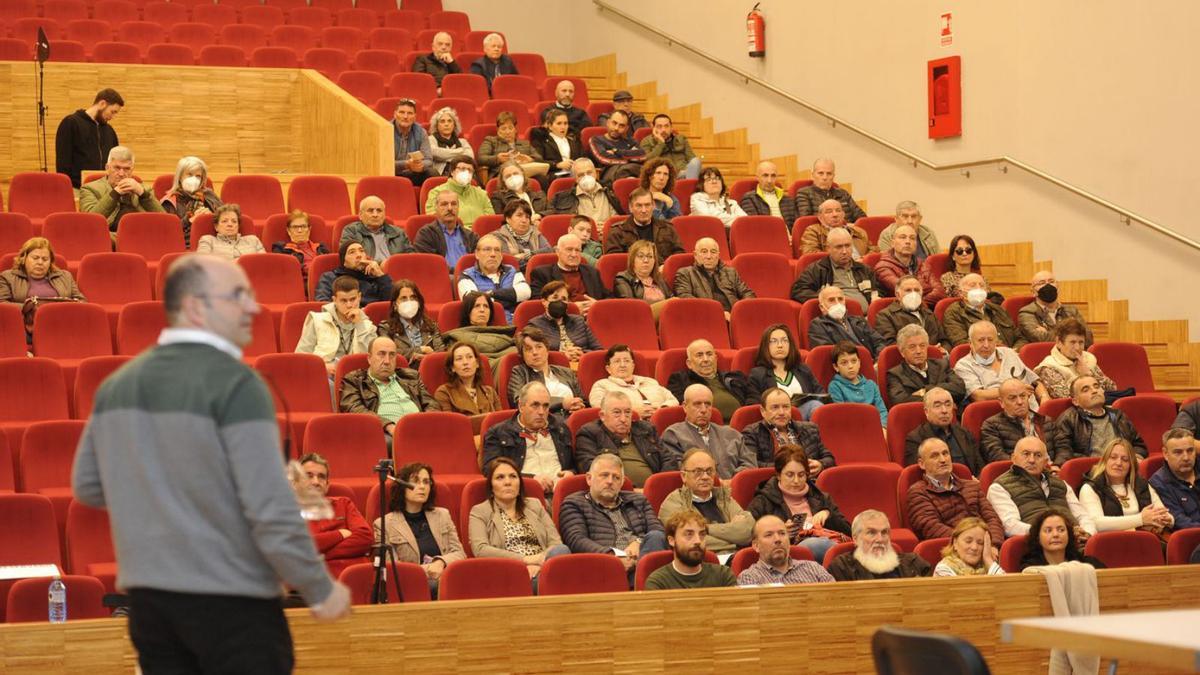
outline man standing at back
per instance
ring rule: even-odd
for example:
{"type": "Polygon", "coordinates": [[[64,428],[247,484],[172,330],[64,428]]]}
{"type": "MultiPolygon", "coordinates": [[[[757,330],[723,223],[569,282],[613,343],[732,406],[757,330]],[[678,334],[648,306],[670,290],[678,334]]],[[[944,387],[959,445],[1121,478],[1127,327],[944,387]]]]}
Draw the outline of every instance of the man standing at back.
{"type": "Polygon", "coordinates": [[[115,89],[106,88],[97,93],[91,106],[76,111],[61,120],[55,135],[56,171],[69,177],[74,188],[78,189],[81,185],[82,170],[96,170],[103,169],[110,150],[119,145],[118,135],[109,123],[123,108],[124,100],[115,89]]]}
{"type": "Polygon", "coordinates": [[[117,587],[130,594],[129,632],[144,672],[228,672],[289,673],[293,665],[292,642],[280,599],[282,583],[299,590],[317,619],[333,620],[349,613],[349,591],[327,575],[284,474],[274,407],[267,386],[241,361],[241,348],[250,342],[253,317],[260,311],[246,277],[236,264],[209,256],[182,257],[172,265],[165,284],[164,301],[168,324],[156,345],[104,382],[77,452],[72,480],[75,497],[86,505],[109,510],[118,567],[117,587]]]}

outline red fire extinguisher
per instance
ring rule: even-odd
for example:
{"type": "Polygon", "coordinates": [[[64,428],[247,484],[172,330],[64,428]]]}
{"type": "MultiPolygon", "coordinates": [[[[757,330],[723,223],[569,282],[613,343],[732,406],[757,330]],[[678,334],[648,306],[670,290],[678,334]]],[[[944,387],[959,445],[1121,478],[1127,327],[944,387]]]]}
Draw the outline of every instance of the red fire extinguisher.
{"type": "Polygon", "coordinates": [[[765,57],[765,24],[762,12],[758,9],[760,3],[756,3],[747,16],[747,41],[750,57],[765,57]]]}

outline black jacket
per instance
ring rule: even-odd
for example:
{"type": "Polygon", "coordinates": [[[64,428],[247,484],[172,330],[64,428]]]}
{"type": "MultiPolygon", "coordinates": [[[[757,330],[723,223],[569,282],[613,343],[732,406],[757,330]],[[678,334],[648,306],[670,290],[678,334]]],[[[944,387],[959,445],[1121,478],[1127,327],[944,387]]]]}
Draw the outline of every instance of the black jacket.
{"type": "MultiPolygon", "coordinates": [[[[1077,406],[1072,406],[1057,417],[1054,424],[1054,432],[1050,446],[1054,463],[1060,466],[1071,458],[1092,456],[1091,442],[1092,424],[1088,421],[1089,415],[1077,406]]],[[[1106,406],[1105,410],[1116,437],[1123,438],[1131,444],[1135,452],[1144,459],[1148,454],[1147,446],[1130,419],[1120,410],[1106,406]]]]}
{"type": "Polygon", "coordinates": [[[470,65],[470,72],[482,76],[487,84],[489,95],[491,95],[492,85],[495,78],[500,75],[518,75],[518,71],[511,57],[502,53],[498,61],[493,61],[485,56],[480,57],[470,65]]]}
{"type": "MultiPolygon", "coordinates": [[[[1109,483],[1106,474],[1102,473],[1098,476],[1086,478],[1085,482],[1089,483],[1099,498],[1104,516],[1113,517],[1118,517],[1126,515],[1118,498],[1109,483]]],[[[1150,484],[1135,472],[1133,493],[1137,500],[1137,508],[1139,512],[1152,504],[1150,489],[1150,484]]]]}
{"type": "MultiPolygon", "coordinates": [[[[751,387],[747,376],[739,371],[718,371],[716,375],[733,396],[738,400],[741,405],[746,405],[754,402],[751,387]]],[[[689,385],[696,384],[707,384],[705,380],[691,370],[685,369],[671,374],[668,380],[667,388],[674,394],[677,400],[684,401],[684,392],[689,385]]]]}
{"type": "MultiPolygon", "coordinates": [[[[556,262],[551,264],[539,266],[529,273],[529,280],[532,298],[539,298],[543,287],[548,283],[555,280],[564,281],[563,272],[556,262]]],[[[582,262],[578,268],[587,295],[597,300],[606,298],[609,294],[598,271],[593,267],[582,262]]]]}
{"type": "Polygon", "coordinates": [[[896,344],[896,337],[901,328],[909,324],[921,325],[928,334],[930,345],[941,346],[948,354],[953,346],[945,336],[943,330],[934,313],[924,303],[917,309],[921,316],[920,320],[911,312],[907,311],[898,301],[893,303],[877,314],[875,328],[884,341],[885,345],[891,345],[896,344]]]}
{"type": "MultiPolygon", "coordinates": [[[[1007,415],[1002,411],[984,421],[980,430],[980,442],[985,455],[994,456],[998,453],[1006,459],[1010,458],[1017,442],[1026,435],[1021,421],[1007,415]]],[[[1032,413],[1032,421],[1037,434],[1046,444],[1053,459],[1053,442],[1055,422],[1038,413],[1032,413]]]]}
{"type": "MultiPolygon", "coordinates": [[[[528,383],[535,380],[544,383],[544,376],[523,363],[518,363],[510,373],[507,391],[501,394],[507,397],[509,403],[515,407],[518,401],[520,390],[528,383]]],[[[570,387],[574,396],[586,400],[574,371],[569,368],[550,363],[549,368],[556,378],[570,387]]],[[[551,412],[561,412],[563,400],[559,398],[551,397],[551,412]]]]}
{"type": "Polygon", "coordinates": [[[119,145],[117,133],[110,125],[92,119],[82,108],[63,118],[55,134],[56,172],[68,175],[74,188],[81,187],[82,170],[104,170],[109,150],[119,145]]]}
{"type": "MultiPolygon", "coordinates": [[[[499,457],[511,458],[519,467],[523,467],[525,459],[527,446],[526,441],[521,436],[521,427],[518,420],[520,412],[516,412],[509,420],[491,427],[483,439],[482,448],[482,459],[484,468],[493,460],[499,457]]],[[[572,447],[570,430],[552,414],[548,418],[548,430],[556,448],[560,464],[564,470],[573,470],[575,466],[574,453],[572,447]]]]}
{"type": "MultiPolygon", "coordinates": [[[[578,136],[578,130],[574,129],[569,130],[566,136],[570,154],[570,158],[564,158],[561,153],[558,144],[552,139],[549,130],[540,126],[531,129],[529,141],[531,145],[544,161],[550,164],[549,172],[553,175],[561,170],[556,165],[566,159],[574,160],[586,156],[578,136]]],[[[565,212],[555,210],[559,213],[565,212]]]]}
{"type": "MultiPolygon", "coordinates": [[[[832,262],[829,257],[825,257],[820,260],[807,266],[791,287],[791,299],[800,303],[817,298],[821,288],[827,285],[834,285],[834,278],[832,262]]],[[[857,261],[851,261],[851,273],[855,282],[868,300],[872,300],[878,295],[878,290],[875,284],[874,275],[870,268],[857,261]]]]}
{"type": "MultiPolygon", "coordinates": [[[[982,451],[973,435],[967,429],[956,423],[950,423],[949,430],[964,456],[964,463],[970,470],[973,475],[978,476],[983,468],[987,463],[1009,459],[1009,455],[994,450],[990,452],[982,451]]],[[[910,466],[917,462],[919,446],[926,440],[933,437],[944,438],[930,422],[926,421],[908,433],[905,444],[904,466],[910,466]]]]}
{"type": "MultiPolygon", "coordinates": [[[[751,501],[748,509],[756,520],[765,515],[775,515],[786,522],[792,517],[778,484],[778,477],[772,477],[761,485],[751,501]]],[[[819,490],[813,481],[810,481],[807,501],[813,514],[826,509],[831,513],[825,523],[824,527],[847,535],[851,535],[851,525],[840,511],[832,499],[819,490]]]]}
{"type": "Polygon", "coordinates": [[[822,315],[810,322],[808,329],[808,340],[811,347],[823,345],[835,345],[840,341],[846,340],[866,347],[875,359],[886,344],[877,332],[860,316],[847,315],[843,318],[848,327],[826,315],[822,315]]]}
{"type": "MultiPolygon", "coordinates": [[[[415,238],[413,245],[415,252],[426,253],[433,253],[444,257],[447,252],[446,238],[442,231],[440,223],[435,220],[419,229],[415,238]]],[[[474,253],[479,237],[473,231],[464,227],[460,222],[458,227],[462,232],[462,239],[466,253],[474,253]]]]}
{"type": "MultiPolygon", "coordinates": [[[[605,428],[599,419],[582,426],[576,435],[576,461],[577,471],[581,473],[587,472],[596,456],[603,453],[618,454],[618,440],[605,428]]],[[[654,426],[645,420],[636,420],[631,425],[630,438],[641,456],[655,473],[666,471],[678,471],[679,467],[674,455],[661,450],[657,433],[654,426]]]]}
{"type": "Polygon", "coordinates": [[[437,87],[441,87],[443,78],[448,74],[458,74],[462,72],[461,68],[457,62],[453,60],[448,63],[443,62],[439,59],[432,53],[420,55],[414,62],[412,70],[419,73],[427,73],[434,77],[437,87]]]}
{"type": "MultiPolygon", "coordinates": [[[[798,379],[804,392],[803,398],[804,402],[810,399],[816,399],[825,402],[829,402],[830,398],[825,390],[809,367],[802,362],[798,362],[791,372],[793,378],[798,379]]],[[[773,368],[755,366],[750,371],[748,376],[751,395],[755,400],[760,399],[763,392],[778,385],[775,379],[773,368]]],[[[793,396],[793,406],[797,403],[793,396]]]]}
{"type": "Polygon", "coordinates": [[[892,406],[907,402],[922,402],[924,398],[912,396],[914,392],[936,386],[947,390],[958,405],[962,406],[966,398],[965,384],[949,364],[948,359],[928,359],[927,364],[927,379],[921,377],[906,361],[887,371],[888,403],[892,406]]]}
{"type": "MultiPolygon", "coordinates": [[[[744,446],[755,453],[757,464],[760,468],[774,467],[775,444],[769,423],[764,420],[760,420],[745,427],[742,431],[744,446]]],[[[793,420],[789,422],[791,430],[796,436],[808,457],[819,461],[824,468],[836,466],[836,459],[821,439],[818,427],[810,422],[798,422],[793,420]]]]}
{"type": "Polygon", "coordinates": [[[333,298],[333,285],[338,276],[348,276],[353,278],[358,282],[361,295],[360,306],[365,307],[372,302],[389,300],[392,289],[392,279],[386,274],[376,277],[369,276],[358,270],[354,270],[339,266],[333,270],[323,273],[319,279],[314,300],[322,302],[330,302],[333,298]]]}
{"type": "MultiPolygon", "coordinates": [[[[562,110],[567,113],[569,131],[574,134],[578,135],[583,128],[593,126],[593,123],[586,111],[573,105],[565,108],[556,103],[543,111],[542,119],[538,122],[544,124],[547,114],[553,110],[562,110]]],[[[583,155],[575,155],[572,148],[573,159],[583,155]]],[[[536,127],[531,134],[536,132],[536,127]]],[[[542,158],[547,158],[544,154],[542,158]]]]}
{"type": "MultiPolygon", "coordinates": [[[[771,215],[768,204],[758,195],[757,186],[744,194],[739,201],[739,205],[747,215],[771,215]]],[[[789,231],[797,217],[794,199],[788,197],[785,191],[779,200],[779,207],[781,215],[789,231]]]]}

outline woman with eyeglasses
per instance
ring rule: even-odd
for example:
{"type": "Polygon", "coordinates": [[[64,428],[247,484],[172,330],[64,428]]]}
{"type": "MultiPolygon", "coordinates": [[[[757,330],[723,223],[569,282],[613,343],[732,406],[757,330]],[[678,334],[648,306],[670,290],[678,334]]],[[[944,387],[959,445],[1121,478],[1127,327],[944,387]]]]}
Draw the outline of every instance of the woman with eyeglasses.
{"type": "Polygon", "coordinates": [[[814,481],[809,480],[808,457],[803,448],[795,445],[782,445],[774,457],[775,476],[763,483],[750,503],[749,510],[756,521],[764,515],[774,515],[785,521],[791,542],[806,547],[812,552],[815,560],[823,561],[827,551],[840,541],[847,541],[851,533],[851,526],[832,499],[817,488],[814,481]]]}
{"type": "Polygon", "coordinates": [[[728,229],[736,218],[747,215],[738,203],[727,196],[727,188],[720,170],[716,168],[711,167],[703,170],[690,199],[691,214],[713,216],[719,218],[728,229]]]}
{"type": "Polygon", "coordinates": [[[829,401],[829,395],[811,370],[801,358],[790,328],[780,322],[770,326],[763,332],[757,352],[754,366],[748,374],[754,399],[758,399],[764,391],[776,387],[783,389],[792,397],[792,401],[799,409],[804,420],[809,421],[816,408],[829,401]]]}
{"type": "MultiPolygon", "coordinates": [[[[412,463],[399,468],[395,476],[412,484],[410,488],[396,486],[390,487],[386,525],[386,544],[392,548],[396,561],[420,565],[426,575],[431,591],[435,598],[440,577],[450,563],[467,558],[451,514],[447,509],[436,505],[437,489],[432,467],[422,463],[412,463]]],[[[379,547],[381,539],[381,519],[376,518],[373,525],[375,547],[379,547]]]]}
{"type": "Polygon", "coordinates": [[[298,260],[301,266],[302,276],[307,288],[308,276],[312,263],[316,256],[328,254],[329,250],[324,243],[311,240],[311,224],[307,213],[301,210],[295,209],[288,216],[286,230],[288,241],[277,241],[272,244],[272,253],[279,253],[290,254],[298,260]]]}
{"type": "Polygon", "coordinates": [[[674,295],[671,285],[665,282],[659,270],[659,261],[655,243],[639,239],[630,246],[626,270],[617,274],[614,283],[614,295],[618,298],[632,298],[642,300],[650,305],[656,321],[664,303],[674,295]]]}

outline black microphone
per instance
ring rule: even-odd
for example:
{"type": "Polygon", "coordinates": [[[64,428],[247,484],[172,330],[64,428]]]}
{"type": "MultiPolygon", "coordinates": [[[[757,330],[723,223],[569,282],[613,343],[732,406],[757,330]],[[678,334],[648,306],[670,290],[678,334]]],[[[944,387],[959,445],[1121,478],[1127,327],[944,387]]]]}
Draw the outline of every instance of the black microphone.
{"type": "Polygon", "coordinates": [[[38,26],[35,48],[36,46],[36,58],[37,62],[42,63],[46,62],[49,58],[50,54],[50,45],[47,37],[42,27],[38,26]]]}

